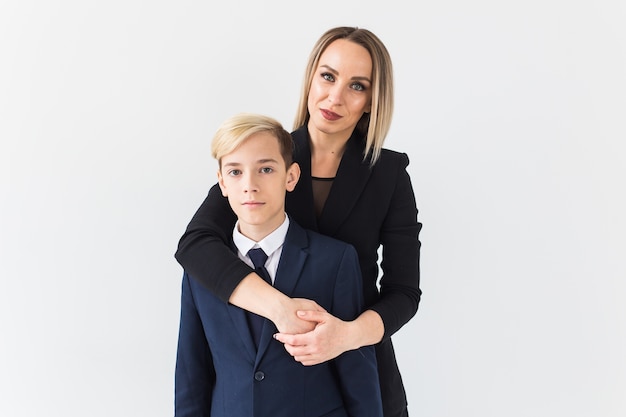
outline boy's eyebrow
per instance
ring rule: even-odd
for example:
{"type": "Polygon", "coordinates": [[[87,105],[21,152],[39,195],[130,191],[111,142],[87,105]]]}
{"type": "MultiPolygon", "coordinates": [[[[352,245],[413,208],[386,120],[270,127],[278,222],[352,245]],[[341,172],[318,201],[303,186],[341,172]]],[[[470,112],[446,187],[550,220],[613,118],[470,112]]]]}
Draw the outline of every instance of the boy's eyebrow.
{"type": "MultiPolygon", "coordinates": [[[[260,159],[256,161],[255,162],[259,164],[270,163],[274,163],[278,164],[280,162],[275,159],[271,158],[263,158],[265,159],[260,159]]],[[[238,166],[242,165],[242,163],[234,161],[235,162],[229,162],[222,165],[224,166],[238,166]]]]}
{"type": "Polygon", "coordinates": [[[265,159],[261,159],[256,162],[261,163],[269,163],[271,162],[278,163],[280,162],[272,158],[267,158],[265,159]]]}

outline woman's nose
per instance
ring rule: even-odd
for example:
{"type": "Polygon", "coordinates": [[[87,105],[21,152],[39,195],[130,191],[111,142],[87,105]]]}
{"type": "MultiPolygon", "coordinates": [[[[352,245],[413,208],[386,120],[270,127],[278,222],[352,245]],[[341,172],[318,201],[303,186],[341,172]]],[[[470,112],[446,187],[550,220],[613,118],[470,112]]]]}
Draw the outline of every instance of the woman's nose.
{"type": "Polygon", "coordinates": [[[338,84],[334,84],[330,89],[328,95],[328,100],[333,104],[337,105],[342,104],[343,96],[342,98],[343,92],[343,88],[338,84]]]}

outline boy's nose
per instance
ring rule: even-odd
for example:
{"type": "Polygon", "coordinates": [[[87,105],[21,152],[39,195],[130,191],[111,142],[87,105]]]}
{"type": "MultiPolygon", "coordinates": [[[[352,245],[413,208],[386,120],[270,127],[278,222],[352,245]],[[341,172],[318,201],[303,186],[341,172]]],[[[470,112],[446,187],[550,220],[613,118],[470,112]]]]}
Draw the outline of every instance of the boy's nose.
{"type": "Polygon", "coordinates": [[[257,187],[255,179],[253,175],[246,175],[245,179],[244,188],[244,192],[248,193],[249,192],[254,192],[258,191],[258,187],[257,187]]]}

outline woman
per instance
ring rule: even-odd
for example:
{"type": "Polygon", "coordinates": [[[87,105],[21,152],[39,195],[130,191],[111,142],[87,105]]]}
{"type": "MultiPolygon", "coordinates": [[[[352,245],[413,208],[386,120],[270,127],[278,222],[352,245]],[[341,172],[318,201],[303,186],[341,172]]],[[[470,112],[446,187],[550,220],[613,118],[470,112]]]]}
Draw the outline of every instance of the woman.
{"type": "Polygon", "coordinates": [[[405,154],[383,149],[383,142],[390,126],[393,108],[393,79],[391,59],[384,44],[369,30],[349,27],[336,27],[325,32],[313,48],[307,67],[293,134],[295,148],[294,160],[301,165],[301,178],[295,190],[287,195],[286,205],[288,214],[302,226],[350,243],[357,249],[363,280],[363,289],[367,309],[354,321],[344,322],[328,314],[310,300],[291,299],[267,284],[235,255],[228,246],[235,216],[217,186],[212,188],[181,239],[176,257],[186,271],[224,300],[272,320],[280,332],[276,337],[293,357],[305,365],[313,365],[331,359],[348,350],[375,344],[385,417],[408,416],[406,397],[390,337],[416,314],[421,294],[419,287],[419,224],[413,189],[407,172],[408,158],[405,154]],[[378,288],[378,250],[382,245],[380,292],[378,288]]]}

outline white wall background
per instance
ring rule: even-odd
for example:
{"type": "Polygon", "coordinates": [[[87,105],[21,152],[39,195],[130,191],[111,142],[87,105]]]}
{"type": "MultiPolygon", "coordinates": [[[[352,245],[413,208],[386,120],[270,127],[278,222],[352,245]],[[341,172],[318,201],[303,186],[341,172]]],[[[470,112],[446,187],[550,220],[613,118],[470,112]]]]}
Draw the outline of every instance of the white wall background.
{"type": "Polygon", "coordinates": [[[417,316],[394,338],[409,396],[411,415],[427,417],[626,416],[626,272],[625,261],[626,6],[622,0],[428,1],[353,1],[309,4],[290,1],[46,1],[26,0],[1,3],[0,21],[0,416],[171,416],[181,269],[172,257],[179,237],[216,176],[208,145],[215,128],[226,117],[244,110],[270,114],[291,127],[307,54],[319,35],[333,25],[356,25],[372,29],[388,45],[396,67],[397,109],[387,147],[407,152],[423,226],[423,300],[417,316]]]}

